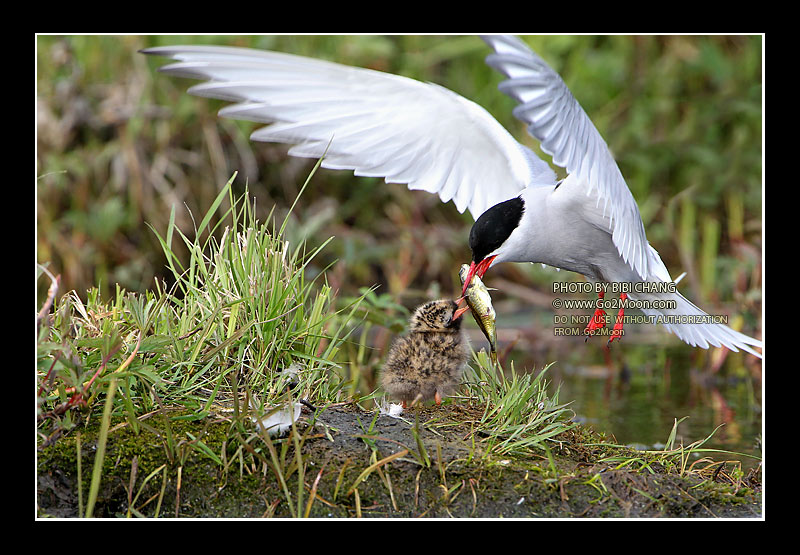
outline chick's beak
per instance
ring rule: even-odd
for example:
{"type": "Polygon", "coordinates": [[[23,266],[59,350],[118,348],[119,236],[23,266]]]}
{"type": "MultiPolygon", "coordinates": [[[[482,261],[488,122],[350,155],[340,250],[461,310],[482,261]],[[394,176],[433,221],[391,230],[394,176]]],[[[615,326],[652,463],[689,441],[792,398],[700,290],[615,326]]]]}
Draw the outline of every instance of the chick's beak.
{"type": "MultiPolygon", "coordinates": [[[[459,307],[454,313],[451,319],[451,322],[456,320],[464,314],[468,309],[469,311],[469,307],[466,303],[463,307],[459,307]]],[[[464,296],[457,300],[458,304],[465,303],[464,296]]]]}

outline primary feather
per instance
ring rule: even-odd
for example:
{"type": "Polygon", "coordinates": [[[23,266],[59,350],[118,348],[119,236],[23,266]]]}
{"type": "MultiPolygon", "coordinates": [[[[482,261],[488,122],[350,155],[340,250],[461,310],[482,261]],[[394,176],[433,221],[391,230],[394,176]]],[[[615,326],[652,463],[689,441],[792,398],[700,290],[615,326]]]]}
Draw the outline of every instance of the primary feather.
{"type": "Polygon", "coordinates": [[[289,155],[318,158],[328,149],[322,164],[325,168],[353,170],[356,175],[384,177],[387,182],[407,184],[410,189],[419,189],[436,194],[445,202],[452,200],[459,211],[468,210],[475,219],[491,206],[516,195],[534,179],[555,184],[555,174],[548,165],[519,143],[482,107],[440,86],[386,73],[282,53],[227,47],[201,46],[176,46],[146,49],[145,53],[167,56],[179,61],[161,68],[165,73],[209,81],[190,88],[190,93],[235,102],[221,110],[219,115],[271,124],[252,133],[252,140],[292,144],[289,155]]]}
{"type": "Polygon", "coordinates": [[[520,103],[513,111],[514,116],[527,124],[528,131],[541,142],[542,150],[552,156],[553,163],[566,168],[571,182],[586,195],[594,194],[603,207],[603,213],[609,216],[613,240],[622,257],[644,280],[651,276],[647,239],[636,202],[606,144],[593,124],[561,78],[546,62],[517,37],[496,35],[481,37],[496,51],[485,59],[487,64],[509,77],[498,88],[520,103]]]}

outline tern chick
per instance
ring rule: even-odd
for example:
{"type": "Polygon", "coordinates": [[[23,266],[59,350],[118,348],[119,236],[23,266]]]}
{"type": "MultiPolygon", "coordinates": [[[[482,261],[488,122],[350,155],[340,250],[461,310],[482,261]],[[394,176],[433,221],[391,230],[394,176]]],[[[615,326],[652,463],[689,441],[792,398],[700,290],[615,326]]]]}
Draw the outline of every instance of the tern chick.
{"type": "Polygon", "coordinates": [[[387,358],[382,375],[382,384],[385,391],[393,398],[402,401],[404,407],[419,398],[424,401],[434,399],[437,405],[441,403],[442,397],[451,393],[458,385],[469,354],[466,340],[461,329],[461,318],[452,319],[458,307],[455,301],[445,299],[426,303],[417,308],[409,323],[409,332],[395,340],[387,358]]]}

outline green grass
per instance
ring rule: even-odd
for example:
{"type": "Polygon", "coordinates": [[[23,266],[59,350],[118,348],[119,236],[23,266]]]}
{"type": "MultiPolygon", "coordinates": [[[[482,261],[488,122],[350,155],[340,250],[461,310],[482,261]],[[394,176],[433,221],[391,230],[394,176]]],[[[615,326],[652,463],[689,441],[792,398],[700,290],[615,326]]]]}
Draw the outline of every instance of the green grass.
{"type": "MultiPolygon", "coordinates": [[[[174,227],[174,213],[163,236],[157,234],[175,281],[169,291],[157,282],[154,292],[128,293],[119,288],[111,301],[103,301],[97,289],[89,292],[86,303],[73,291],[53,300],[53,314],[44,316],[40,322],[38,349],[39,431],[46,445],[74,428],[84,414],[95,413],[106,399],[102,420],[106,427],[112,415],[123,418],[135,433],[146,425],[142,416],[176,406],[186,409],[184,418],[202,420],[217,402],[232,402],[237,414],[261,413],[299,398],[310,398],[322,404],[341,400],[351,377],[338,362],[340,350],[360,320],[355,315],[363,296],[337,306],[337,299],[321,273],[309,281],[306,276],[307,266],[324,245],[309,252],[303,242],[293,245],[283,237],[285,218],[279,227],[273,219],[258,223],[247,195],[235,198],[229,180],[190,237],[174,227]],[[182,262],[172,248],[175,241],[185,245],[190,256],[182,262]],[[216,236],[210,222],[218,210],[221,214],[216,236]],[[221,207],[224,198],[230,204],[226,210],[221,207]],[[242,403],[245,394],[252,403],[242,403]]],[[[179,458],[168,424],[164,434],[171,459],[179,458]]],[[[203,451],[202,441],[195,441],[194,447],[203,451]]]]}
{"type": "Polygon", "coordinates": [[[484,349],[474,355],[465,377],[465,388],[469,401],[486,407],[475,431],[485,436],[484,441],[486,452],[499,456],[546,450],[548,440],[572,427],[569,419],[573,414],[567,403],[560,405],[558,389],[551,395],[547,392],[548,384],[545,378],[549,364],[539,372],[516,372],[512,361],[508,374],[504,374],[501,369],[492,363],[484,349]]]}
{"type": "Polygon", "coordinates": [[[612,452],[599,458],[599,462],[613,464],[615,470],[624,468],[651,474],[662,472],[683,477],[691,476],[699,478],[699,483],[692,487],[701,487],[705,482],[726,481],[738,489],[745,475],[740,461],[744,457],[761,462],[760,456],[720,449],[704,447],[724,425],[719,425],[705,437],[691,442],[687,445],[678,440],[678,425],[688,417],[675,418],[663,448],[638,451],[634,451],[627,447],[610,443],[588,444],[586,445],[608,449],[612,452]],[[731,465],[731,470],[724,472],[727,465],[731,465]]]}

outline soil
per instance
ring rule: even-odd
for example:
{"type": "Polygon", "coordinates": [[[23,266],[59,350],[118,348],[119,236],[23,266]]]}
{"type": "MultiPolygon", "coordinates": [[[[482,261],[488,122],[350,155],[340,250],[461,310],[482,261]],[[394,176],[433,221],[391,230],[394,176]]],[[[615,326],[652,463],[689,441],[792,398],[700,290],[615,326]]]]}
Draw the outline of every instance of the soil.
{"type": "MultiPolygon", "coordinates": [[[[645,467],[600,461],[611,453],[603,438],[580,424],[556,437],[549,453],[498,457],[491,452],[474,429],[483,409],[453,404],[409,410],[401,419],[369,412],[350,404],[313,411],[305,408],[297,426],[298,436],[272,440],[273,455],[264,438],[251,431],[238,430],[229,416],[220,414],[194,421],[153,415],[137,435],[123,421],[109,434],[101,484],[93,516],[104,517],[126,516],[131,506],[137,516],[183,517],[288,517],[307,514],[315,518],[370,517],[472,517],[476,518],[659,517],[731,517],[758,518],[762,515],[760,472],[733,480],[730,466],[716,465],[714,472],[682,476],[653,462],[645,467]],[[302,497],[298,504],[298,476],[295,449],[299,442],[304,463],[302,497]],[[238,449],[240,442],[229,439],[237,434],[248,442],[249,450],[238,449]],[[168,427],[175,441],[171,452],[164,432],[168,427]],[[166,465],[145,484],[146,477],[162,465],[166,465]],[[285,488],[279,480],[278,473],[285,477],[285,488]]],[[[75,430],[38,453],[38,516],[77,517],[79,513],[75,430]]],[[[96,432],[89,426],[81,428],[81,463],[84,507],[87,499],[96,447],[96,432]]]]}

